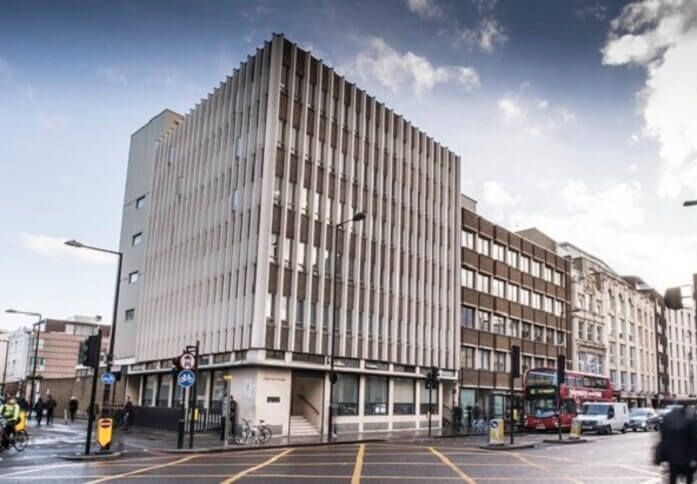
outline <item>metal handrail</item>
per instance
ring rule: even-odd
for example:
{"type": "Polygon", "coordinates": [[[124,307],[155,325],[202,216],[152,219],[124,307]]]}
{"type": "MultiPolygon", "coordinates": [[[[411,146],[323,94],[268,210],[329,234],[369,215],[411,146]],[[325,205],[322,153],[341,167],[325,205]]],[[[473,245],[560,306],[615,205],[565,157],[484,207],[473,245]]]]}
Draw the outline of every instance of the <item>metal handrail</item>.
{"type": "Polygon", "coordinates": [[[311,408],[315,413],[317,415],[321,414],[320,413],[316,408],[316,407],[309,402],[304,396],[299,394],[298,397],[301,401],[311,408]]]}

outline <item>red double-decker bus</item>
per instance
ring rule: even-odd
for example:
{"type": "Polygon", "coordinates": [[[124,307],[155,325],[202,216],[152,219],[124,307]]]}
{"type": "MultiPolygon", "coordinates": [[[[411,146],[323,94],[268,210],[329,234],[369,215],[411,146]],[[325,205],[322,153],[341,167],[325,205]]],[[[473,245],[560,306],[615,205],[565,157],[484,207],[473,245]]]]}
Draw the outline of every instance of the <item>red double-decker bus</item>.
{"type": "MultiPolygon", "coordinates": [[[[536,430],[557,429],[557,423],[555,418],[557,405],[556,398],[556,392],[557,378],[556,369],[546,368],[528,370],[525,375],[525,396],[524,419],[525,428],[529,430],[536,430]]],[[[612,388],[608,377],[573,371],[566,371],[566,381],[560,386],[561,428],[569,428],[573,419],[585,401],[612,401],[612,388]]]]}

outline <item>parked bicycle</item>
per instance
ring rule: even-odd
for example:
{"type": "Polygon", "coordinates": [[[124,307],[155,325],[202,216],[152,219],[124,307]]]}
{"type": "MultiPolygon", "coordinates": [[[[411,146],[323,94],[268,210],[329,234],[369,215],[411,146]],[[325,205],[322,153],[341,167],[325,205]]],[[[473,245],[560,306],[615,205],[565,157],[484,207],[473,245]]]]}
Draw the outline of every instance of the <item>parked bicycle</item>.
{"type": "Polygon", "coordinates": [[[234,444],[241,445],[251,443],[266,444],[272,436],[272,432],[269,426],[265,422],[264,420],[260,420],[258,424],[252,424],[250,420],[246,419],[241,419],[245,424],[236,427],[233,438],[234,444]]]}
{"type": "MultiPolygon", "coordinates": [[[[0,445],[0,452],[5,450],[12,446],[19,452],[23,451],[28,445],[29,437],[26,431],[23,428],[19,430],[15,430],[12,436],[9,437],[7,441],[7,445],[5,446],[0,445]]],[[[4,439],[5,435],[5,426],[6,422],[3,418],[0,422],[0,442],[4,439]]]]}
{"type": "Polygon", "coordinates": [[[482,419],[478,419],[473,422],[472,429],[472,433],[477,434],[483,434],[487,432],[488,430],[488,426],[487,421],[482,419]]]}

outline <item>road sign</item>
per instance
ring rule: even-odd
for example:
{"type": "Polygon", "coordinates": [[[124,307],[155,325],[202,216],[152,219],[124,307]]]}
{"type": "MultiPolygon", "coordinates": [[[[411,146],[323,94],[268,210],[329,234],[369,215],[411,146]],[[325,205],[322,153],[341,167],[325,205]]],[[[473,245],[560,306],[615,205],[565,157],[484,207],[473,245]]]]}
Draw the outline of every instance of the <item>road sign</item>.
{"type": "Polygon", "coordinates": [[[179,367],[183,370],[192,370],[196,368],[196,359],[195,355],[189,352],[184,352],[179,358],[179,367]]]}
{"type": "Polygon", "coordinates": [[[500,445],[504,444],[504,428],[503,419],[492,419],[489,424],[490,425],[489,442],[490,445],[500,445]]]}
{"type": "Polygon", "coordinates": [[[97,433],[97,441],[102,448],[103,449],[108,449],[112,439],[113,422],[111,418],[103,418],[98,420],[97,433]]]}
{"type": "Polygon", "coordinates": [[[191,387],[195,383],[196,377],[194,372],[190,370],[182,370],[178,376],[178,385],[183,388],[187,388],[191,387]]]}
{"type": "Polygon", "coordinates": [[[101,380],[104,385],[112,385],[115,381],[115,375],[112,373],[108,372],[101,374],[101,380]]]}

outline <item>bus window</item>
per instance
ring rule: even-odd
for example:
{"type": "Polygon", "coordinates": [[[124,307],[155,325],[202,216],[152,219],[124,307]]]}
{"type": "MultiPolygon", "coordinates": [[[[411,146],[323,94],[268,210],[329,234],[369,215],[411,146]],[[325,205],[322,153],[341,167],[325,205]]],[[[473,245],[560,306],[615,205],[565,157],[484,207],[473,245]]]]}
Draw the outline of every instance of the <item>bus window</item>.
{"type": "Polygon", "coordinates": [[[571,399],[566,399],[561,402],[561,411],[562,413],[566,413],[572,415],[576,415],[577,411],[576,404],[575,400],[571,399]]]}

